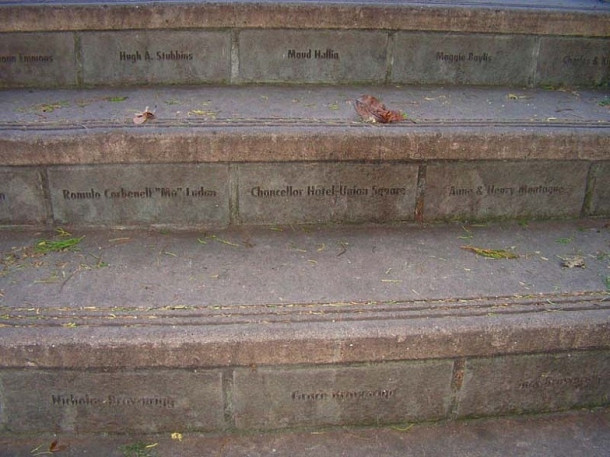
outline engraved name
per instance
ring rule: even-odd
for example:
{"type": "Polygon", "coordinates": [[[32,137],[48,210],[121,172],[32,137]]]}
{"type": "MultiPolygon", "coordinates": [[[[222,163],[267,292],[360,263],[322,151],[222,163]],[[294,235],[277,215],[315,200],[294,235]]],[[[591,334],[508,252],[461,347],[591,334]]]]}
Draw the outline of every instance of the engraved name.
{"type": "Polygon", "coordinates": [[[308,51],[297,51],[294,49],[289,49],[287,52],[287,59],[329,59],[340,60],[339,54],[337,51],[330,48],[325,49],[327,50],[311,49],[306,50],[308,51]]]}
{"type": "Polygon", "coordinates": [[[601,377],[597,376],[592,377],[566,377],[560,378],[544,377],[531,381],[524,382],[519,385],[519,389],[534,389],[548,387],[560,386],[583,387],[587,387],[601,384],[601,377]]]}
{"type": "Polygon", "coordinates": [[[181,197],[198,198],[217,197],[217,191],[213,189],[209,189],[203,186],[196,187],[198,188],[184,187],[171,188],[169,187],[146,187],[142,189],[126,189],[122,187],[118,189],[107,189],[100,191],[93,188],[86,191],[75,191],[63,189],[61,194],[64,200],[98,200],[103,198],[112,200],[145,199],[160,197],[161,198],[177,198],[181,197]]]}
{"type": "Polygon", "coordinates": [[[16,55],[4,55],[0,56],[0,64],[14,64],[19,63],[26,64],[51,63],[54,59],[54,55],[30,55],[18,54],[16,55]]]}
{"type": "Polygon", "coordinates": [[[258,198],[293,197],[320,197],[327,196],[334,197],[338,196],[355,197],[375,197],[402,196],[406,195],[407,189],[403,187],[380,187],[376,186],[368,187],[362,187],[354,185],[348,185],[339,184],[335,185],[312,185],[302,188],[296,188],[292,185],[288,185],[282,188],[263,188],[259,186],[252,187],[250,190],[250,195],[258,198]]]}
{"type": "Polygon", "coordinates": [[[7,197],[6,198],[6,194],[0,192],[0,202],[2,202],[6,201],[7,197]]]}
{"type": "Polygon", "coordinates": [[[293,391],[290,398],[294,401],[307,401],[344,400],[355,400],[367,398],[376,398],[389,399],[395,395],[397,389],[380,389],[376,390],[364,390],[342,391],[321,391],[305,393],[298,391],[293,391]]]}
{"type": "Polygon", "coordinates": [[[478,186],[475,188],[468,187],[464,188],[452,186],[448,189],[448,196],[470,196],[474,195],[479,196],[515,196],[538,195],[545,195],[549,196],[555,194],[560,194],[565,193],[566,189],[562,186],[546,186],[542,185],[532,186],[524,185],[518,186],[506,186],[489,185],[485,186],[478,186]]]}
{"type": "Polygon", "coordinates": [[[164,408],[175,408],[175,400],[170,397],[138,397],[126,396],[108,395],[104,397],[98,397],[87,394],[83,395],[67,394],[59,394],[55,395],[51,395],[51,402],[53,406],[79,406],[134,407],[138,406],[164,408]]]}
{"type": "Polygon", "coordinates": [[[119,51],[119,61],[126,63],[135,63],[141,61],[151,62],[152,61],[189,61],[193,60],[193,53],[186,51],[173,50],[167,51],[151,51],[145,50],[141,52],[137,50],[135,51],[119,51]]]}
{"type": "Polygon", "coordinates": [[[467,53],[446,53],[442,51],[437,51],[435,55],[437,61],[441,61],[449,63],[467,62],[480,63],[486,63],[492,61],[492,56],[485,52],[481,54],[476,54],[472,52],[467,53]]]}
{"type": "Polygon", "coordinates": [[[563,57],[562,61],[564,65],[569,66],[610,66],[610,56],[596,56],[574,55],[568,55],[563,57]]]}

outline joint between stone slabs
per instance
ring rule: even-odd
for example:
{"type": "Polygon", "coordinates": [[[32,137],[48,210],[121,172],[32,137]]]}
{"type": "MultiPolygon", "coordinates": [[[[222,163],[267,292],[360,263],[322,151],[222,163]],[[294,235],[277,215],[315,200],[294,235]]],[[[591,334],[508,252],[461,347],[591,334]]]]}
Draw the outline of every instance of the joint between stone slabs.
{"type": "Polygon", "coordinates": [[[451,402],[449,406],[448,413],[448,418],[453,418],[457,417],[458,406],[459,400],[459,394],[462,388],[464,382],[464,378],[466,361],[465,357],[454,359],[451,383],[451,402]]]}
{"type": "Polygon", "coordinates": [[[228,217],[230,225],[241,225],[241,221],[239,205],[239,164],[235,163],[229,163],[228,166],[229,183],[228,208],[228,217]]]}
{"type": "Polygon", "coordinates": [[[235,84],[239,82],[240,76],[240,70],[239,35],[239,29],[232,29],[230,33],[231,37],[230,60],[229,58],[230,71],[229,69],[230,81],[231,84],[235,84]]]}
{"type": "Polygon", "coordinates": [[[54,210],[52,201],[50,188],[48,175],[47,171],[47,167],[43,167],[39,172],[40,184],[41,184],[43,200],[43,205],[45,209],[45,226],[50,227],[55,226],[54,210]]]}
{"type": "Polygon", "coordinates": [[[223,408],[225,424],[228,429],[235,429],[235,411],[233,399],[234,397],[234,368],[232,367],[222,371],[222,391],[224,410],[223,408]]]}
{"type": "Polygon", "coordinates": [[[392,80],[393,74],[394,55],[395,41],[395,31],[390,31],[387,36],[386,49],[386,65],[385,84],[390,84],[392,80]]]}
{"type": "Polygon", "coordinates": [[[84,62],[83,51],[82,46],[81,37],[80,33],[76,32],[74,34],[74,49],[75,57],[74,55],[75,63],[74,61],[76,74],[76,80],[75,82],[78,87],[82,87],[84,84],[84,68],[83,70],[84,62]]]}

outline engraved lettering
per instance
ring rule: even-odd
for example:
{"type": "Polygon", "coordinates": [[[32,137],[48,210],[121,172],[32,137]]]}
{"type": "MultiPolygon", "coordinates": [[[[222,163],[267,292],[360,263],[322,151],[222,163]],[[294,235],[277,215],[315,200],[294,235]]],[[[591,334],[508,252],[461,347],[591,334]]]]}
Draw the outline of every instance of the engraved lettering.
{"type": "Polygon", "coordinates": [[[17,61],[17,56],[11,55],[7,55],[9,56],[0,56],[0,63],[5,64],[9,64],[16,63],[17,61]]]}
{"type": "Polygon", "coordinates": [[[327,48],[324,50],[316,49],[312,51],[312,49],[308,49],[307,51],[298,51],[294,49],[289,49],[287,52],[287,59],[319,59],[323,60],[327,59],[336,60],[340,60],[339,52],[331,48],[327,48]]]}
{"type": "Polygon", "coordinates": [[[468,62],[479,63],[479,64],[491,62],[493,60],[491,55],[486,52],[479,54],[473,52],[463,53],[446,53],[442,51],[437,51],[435,55],[436,60],[445,62],[449,63],[468,62]]]}
{"type": "Polygon", "coordinates": [[[97,199],[101,198],[101,194],[92,188],[88,191],[82,192],[71,192],[70,190],[64,189],[62,191],[63,198],[66,200],[78,200],[97,199]]]}
{"type": "Polygon", "coordinates": [[[0,202],[2,202],[6,201],[7,197],[6,198],[6,194],[0,192],[0,202]]]}
{"type": "Polygon", "coordinates": [[[312,402],[316,401],[337,400],[341,401],[356,400],[368,398],[381,398],[387,400],[394,396],[396,392],[396,389],[379,389],[375,390],[355,390],[323,391],[307,392],[293,391],[290,398],[294,401],[307,401],[312,402]]]}
{"type": "Polygon", "coordinates": [[[193,60],[193,54],[191,53],[174,50],[167,52],[163,52],[159,51],[156,53],[157,59],[163,61],[168,60],[172,61],[183,60],[189,60],[187,61],[193,60]]]}
{"type": "Polygon", "coordinates": [[[53,62],[53,56],[51,55],[25,55],[19,54],[19,62],[22,63],[49,63],[53,62]]]}
{"type": "Polygon", "coordinates": [[[142,56],[139,51],[135,51],[135,53],[128,53],[125,51],[120,51],[119,54],[119,60],[122,61],[128,61],[134,63],[135,63],[140,60],[142,60],[142,56]]]}
{"type": "Polygon", "coordinates": [[[170,397],[145,397],[119,396],[111,394],[104,397],[94,396],[87,394],[83,395],[69,394],[51,394],[51,404],[54,406],[80,406],[103,407],[143,407],[170,408],[175,408],[175,400],[170,397]]]}
{"type": "Polygon", "coordinates": [[[599,385],[601,382],[601,377],[597,376],[591,377],[570,377],[556,378],[545,376],[538,379],[524,382],[519,385],[519,389],[533,389],[558,386],[585,387],[599,385]]]}
{"type": "Polygon", "coordinates": [[[446,54],[440,51],[436,53],[436,60],[444,61],[446,62],[453,63],[463,61],[467,60],[465,54],[446,54]]]}
{"type": "Polygon", "coordinates": [[[288,58],[291,59],[311,59],[312,53],[311,48],[307,51],[301,51],[297,52],[296,50],[292,49],[288,51],[288,58]]]}
{"type": "Polygon", "coordinates": [[[365,196],[369,194],[369,188],[358,188],[357,186],[353,186],[349,187],[344,185],[337,186],[333,185],[329,187],[325,186],[307,186],[307,196],[334,196],[338,195],[345,196],[365,196]]]}

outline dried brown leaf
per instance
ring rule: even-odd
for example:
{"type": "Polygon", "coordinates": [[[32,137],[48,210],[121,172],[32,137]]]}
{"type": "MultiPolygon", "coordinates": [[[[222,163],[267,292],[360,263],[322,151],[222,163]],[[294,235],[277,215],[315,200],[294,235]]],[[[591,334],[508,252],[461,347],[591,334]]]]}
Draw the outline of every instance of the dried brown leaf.
{"type": "Polygon", "coordinates": [[[363,95],[354,101],[355,110],[365,122],[374,122],[384,123],[399,122],[404,119],[404,115],[399,111],[391,110],[387,109],[385,105],[376,98],[370,95],[363,95]]]}
{"type": "Polygon", "coordinates": [[[132,121],[136,124],[142,124],[144,123],[148,120],[156,118],[155,117],[154,112],[150,111],[148,106],[147,105],[145,109],[143,112],[137,113],[135,115],[132,121]]]}

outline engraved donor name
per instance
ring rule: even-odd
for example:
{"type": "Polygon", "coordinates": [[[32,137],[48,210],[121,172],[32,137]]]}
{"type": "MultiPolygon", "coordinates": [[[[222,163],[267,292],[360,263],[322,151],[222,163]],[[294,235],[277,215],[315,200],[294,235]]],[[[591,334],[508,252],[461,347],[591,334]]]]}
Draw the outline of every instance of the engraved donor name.
{"type": "Polygon", "coordinates": [[[13,64],[20,63],[25,64],[52,63],[54,59],[54,55],[30,55],[19,54],[15,55],[0,55],[0,64],[13,64]]]}
{"type": "Polygon", "coordinates": [[[134,63],[141,61],[148,61],[146,62],[155,61],[189,61],[193,60],[193,53],[175,50],[165,51],[150,51],[146,50],[141,52],[138,50],[130,52],[124,51],[119,51],[119,62],[134,63]]]}
{"type": "Polygon", "coordinates": [[[59,395],[51,395],[51,402],[53,406],[81,406],[114,407],[144,407],[171,408],[175,408],[175,399],[168,397],[139,397],[125,396],[109,395],[102,397],[91,396],[87,394],[83,395],[77,395],[73,394],[67,395],[57,394],[59,395]]]}
{"type": "Polygon", "coordinates": [[[610,56],[597,56],[573,55],[568,55],[563,57],[562,61],[564,65],[571,66],[604,66],[602,67],[610,66],[610,56]]]}
{"type": "Polygon", "coordinates": [[[436,54],[436,60],[451,63],[466,62],[483,63],[492,62],[492,57],[488,53],[478,54],[471,52],[467,54],[463,53],[446,53],[439,50],[436,54]]]}
{"type": "Polygon", "coordinates": [[[565,377],[561,378],[543,377],[539,379],[524,382],[519,385],[519,389],[534,389],[547,387],[566,386],[575,387],[577,388],[595,386],[601,384],[601,377],[597,376],[591,377],[565,377]]]}
{"type": "Polygon", "coordinates": [[[325,50],[308,49],[307,51],[297,51],[293,49],[288,50],[287,55],[287,59],[332,59],[339,60],[340,58],[338,52],[330,48],[328,48],[325,50]]]}
{"type": "Polygon", "coordinates": [[[296,188],[290,185],[280,188],[263,188],[259,186],[250,188],[250,195],[259,198],[270,198],[283,197],[288,198],[293,197],[322,197],[326,196],[335,197],[369,197],[406,196],[406,188],[402,187],[380,187],[376,186],[368,187],[361,187],[354,185],[347,185],[339,184],[337,185],[312,185],[302,188],[296,188]]]}
{"type": "Polygon", "coordinates": [[[475,188],[468,187],[464,188],[454,186],[450,186],[448,193],[451,196],[485,196],[512,196],[541,195],[546,195],[561,194],[565,192],[565,188],[562,186],[543,186],[545,185],[532,186],[522,185],[518,187],[508,186],[486,185],[488,186],[478,186],[475,188]]]}
{"type": "Polygon", "coordinates": [[[376,398],[389,399],[395,395],[397,389],[380,389],[376,390],[364,390],[342,391],[321,391],[305,393],[298,391],[293,391],[290,398],[294,401],[314,401],[337,400],[343,401],[348,400],[355,400],[369,398],[376,398]]]}
{"type": "Polygon", "coordinates": [[[126,189],[122,187],[118,189],[107,189],[100,191],[93,188],[86,191],[73,191],[66,189],[62,189],[62,196],[64,200],[83,200],[116,199],[120,200],[135,199],[146,199],[158,197],[165,198],[189,197],[193,198],[216,197],[218,191],[201,186],[197,188],[185,187],[170,188],[168,187],[146,187],[142,189],[126,189]]]}

